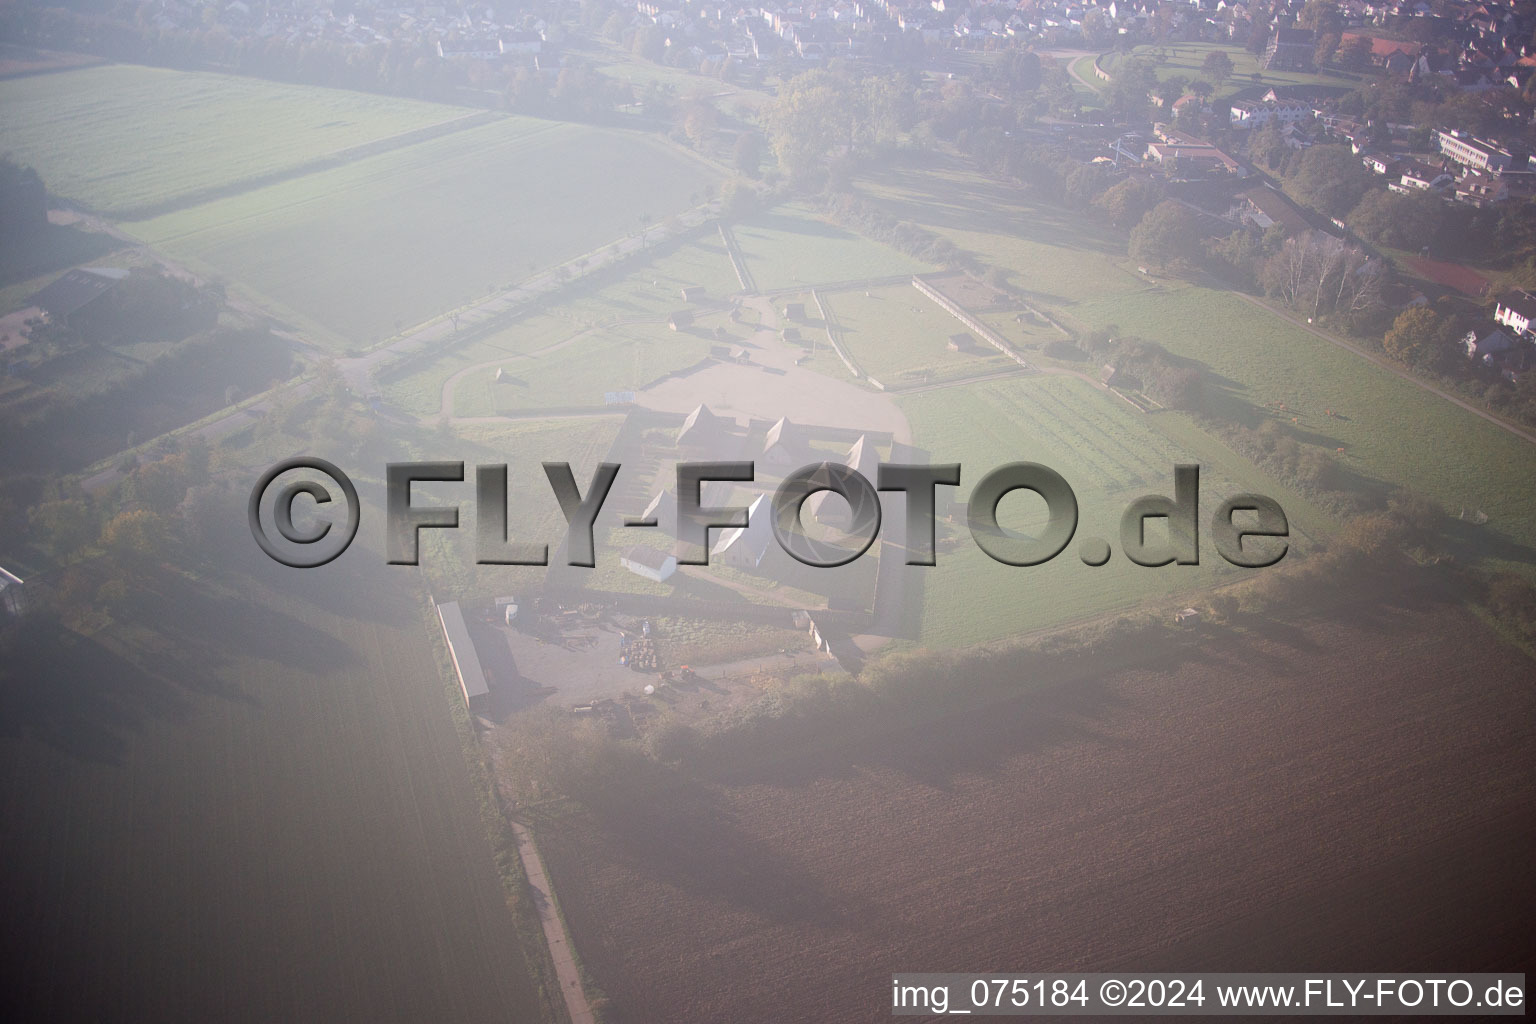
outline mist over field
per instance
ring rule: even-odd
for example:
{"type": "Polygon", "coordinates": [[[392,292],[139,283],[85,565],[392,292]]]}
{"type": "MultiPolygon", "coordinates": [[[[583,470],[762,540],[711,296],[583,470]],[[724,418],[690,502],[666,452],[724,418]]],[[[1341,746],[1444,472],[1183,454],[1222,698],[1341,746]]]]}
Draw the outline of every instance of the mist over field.
{"type": "Polygon", "coordinates": [[[896,973],[1525,973],[1536,949],[1536,664],[1536,4],[906,2],[714,6],[691,0],[520,0],[483,4],[0,0],[0,907],[0,986],[19,1021],[873,1021],[890,1017],[896,973]]]}

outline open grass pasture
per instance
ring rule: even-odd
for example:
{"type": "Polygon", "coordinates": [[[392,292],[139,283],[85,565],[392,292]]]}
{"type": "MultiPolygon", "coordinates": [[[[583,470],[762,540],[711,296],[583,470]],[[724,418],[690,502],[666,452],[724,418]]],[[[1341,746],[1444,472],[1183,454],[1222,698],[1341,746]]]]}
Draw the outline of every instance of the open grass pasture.
{"type": "Polygon", "coordinates": [[[1071,318],[1091,327],[1118,324],[1124,331],[1155,339],[1175,353],[1200,360],[1226,381],[1233,394],[1255,407],[1281,402],[1304,438],[1329,448],[1343,448],[1338,457],[1348,469],[1426,493],[1451,512],[1482,510],[1490,517],[1482,549],[1489,555],[1529,561],[1536,538],[1536,447],[1448,402],[1229,293],[1190,286],[1087,300],[1070,311],[1071,318]],[[1521,555],[1505,549],[1505,541],[1527,548],[1521,555]]]}
{"type": "Polygon", "coordinates": [[[962,324],[908,284],[834,292],[824,296],[830,312],[840,330],[842,341],[862,370],[891,388],[971,376],[1007,369],[1016,365],[977,337],[970,351],[951,352],[946,349],[951,335],[966,331],[962,324]]]}
{"type": "Polygon", "coordinates": [[[465,116],[460,108],[349,91],[269,82],[254,78],[107,64],[65,72],[0,81],[0,105],[5,112],[0,149],[38,170],[51,191],[111,217],[135,209],[173,203],[182,197],[289,170],[351,148],[465,116]]]}
{"type": "Polygon", "coordinates": [[[388,400],[421,417],[441,410],[445,385],[458,403],[456,415],[486,415],[492,410],[568,404],[601,405],[604,391],[633,389],[663,373],[695,363],[716,341],[694,333],[674,334],[663,323],[671,312],[688,309],[697,314],[699,330],[724,326],[733,341],[751,334],[751,325],[731,323],[724,311],[724,296],[736,290],[725,251],[716,234],[702,233],[679,244],[669,244],[647,262],[598,271],[561,292],[552,306],[532,312],[493,332],[447,347],[429,358],[424,356],[385,381],[388,400]],[[539,393],[548,367],[564,367],[555,376],[568,378],[557,390],[560,400],[539,393]],[[682,301],[682,288],[703,286],[706,296],[695,305],[682,301]],[[497,368],[507,371],[502,384],[493,386],[497,368]],[[583,360],[594,384],[581,377],[583,360]]]}
{"type": "Polygon", "coordinates": [[[530,409],[604,405],[606,392],[634,391],[668,373],[704,360],[716,341],[701,335],[699,328],[674,333],[663,323],[646,322],[594,327],[571,337],[568,344],[504,364],[502,381],[495,381],[495,367],[472,370],[450,383],[453,413],[460,417],[476,417],[530,409]]]}
{"type": "MultiPolygon", "coordinates": [[[[1130,59],[1144,58],[1152,61],[1159,81],[1178,76],[1191,80],[1204,79],[1216,85],[1203,70],[1203,62],[1211,52],[1224,52],[1232,62],[1233,73],[1218,89],[1214,96],[1222,98],[1251,87],[1321,86],[1339,90],[1348,89],[1355,84],[1351,78],[1314,72],[1267,70],[1262,67],[1262,55],[1256,56],[1239,45],[1208,42],[1179,42],[1136,47],[1130,59]]],[[[1112,74],[1128,59],[1117,54],[1110,54],[1103,65],[1112,74]]],[[[1091,61],[1083,67],[1085,75],[1097,85],[1104,85],[1092,77],[1091,61]]]]}
{"type": "Polygon", "coordinates": [[[658,219],[697,203],[716,172],[666,143],[638,133],[509,118],[129,226],[128,230],[201,271],[228,281],[266,306],[341,346],[367,345],[622,237],[639,232],[638,209],[658,219]]]}
{"type": "Polygon", "coordinates": [[[796,291],[812,286],[924,272],[935,268],[905,254],[825,221],[803,206],[791,204],[758,214],[734,227],[734,235],[761,292],[796,291]]]}
{"type": "Polygon", "coordinates": [[[1111,327],[1159,342],[1175,354],[1199,360],[1213,372],[1228,406],[1257,421],[1270,403],[1284,403],[1299,439],[1336,449],[1345,468],[1366,478],[1427,493],[1454,514],[1462,508],[1486,511],[1491,521],[1472,541],[1480,554],[1529,565],[1536,542],[1536,448],[1470,413],[1227,292],[1170,282],[1148,287],[1125,262],[1123,244],[1089,220],[1065,210],[1030,201],[1026,192],[953,167],[932,176],[916,171],[893,171],[882,177],[871,189],[891,212],[943,234],[1009,271],[1011,280],[1046,311],[1079,331],[1111,327]]]}
{"type": "MultiPolygon", "coordinates": [[[[1052,376],[993,382],[967,387],[962,401],[953,390],[940,390],[899,399],[918,443],[940,462],[959,462],[963,468],[962,485],[952,492],[961,501],[988,471],[1011,461],[1037,461],[1059,472],[1075,490],[1079,506],[1079,527],[1073,541],[1059,556],[1039,567],[1011,567],[994,561],[974,544],[964,520],[941,524],[938,565],[920,571],[923,597],[921,641],[935,647],[962,646],[996,639],[1142,603],[1155,597],[1197,591],[1238,577],[1215,553],[1208,536],[1209,515],[1223,499],[1253,490],[1275,496],[1291,516],[1294,548],[1305,548],[1306,506],[1217,444],[1194,438],[1178,443],[1118,399],[1077,378],[1052,376]],[[1141,494],[1173,494],[1173,466],[1181,461],[1201,464],[1201,565],[1147,568],[1134,565],[1120,552],[1119,521],[1124,508],[1141,494]],[[1089,567],[1079,559],[1079,545],[1092,536],[1108,540],[1115,553],[1107,566],[1089,567]]],[[[1004,528],[1036,536],[1045,523],[1043,501],[1023,493],[1005,498],[998,514],[1004,528]]],[[[1161,528],[1149,523],[1149,540],[1161,528]]]]}
{"type": "Polygon", "coordinates": [[[288,571],[256,553],[233,501],[226,516],[208,525],[228,531],[217,569],[195,579],[184,565],[146,568],[131,579],[129,607],[89,638],[40,622],[35,652],[8,655],[0,707],[0,766],[8,783],[0,799],[0,846],[6,867],[0,889],[9,922],[0,949],[10,1012],[28,1019],[278,1020],[547,1020],[548,1008],[530,979],[527,955],[540,955],[507,903],[453,718],[450,691],[431,642],[416,569],[387,567],[369,532],[324,575],[288,571]]]}

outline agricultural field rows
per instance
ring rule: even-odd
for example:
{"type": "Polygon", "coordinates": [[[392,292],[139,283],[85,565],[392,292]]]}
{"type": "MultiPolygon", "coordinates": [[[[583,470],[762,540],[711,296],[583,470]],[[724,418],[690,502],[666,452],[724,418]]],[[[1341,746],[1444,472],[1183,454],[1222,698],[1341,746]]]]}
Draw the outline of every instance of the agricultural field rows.
{"type": "MultiPolygon", "coordinates": [[[[975,546],[963,521],[944,525],[950,540],[933,568],[923,571],[922,643],[937,647],[960,646],[993,640],[1169,595],[1184,594],[1237,578],[1236,572],[1215,556],[1206,537],[1200,566],[1167,566],[1155,570],[1133,565],[1119,551],[1119,521],[1125,505],[1143,493],[1172,495],[1174,464],[1181,462],[1201,463],[1201,531],[1207,531],[1209,514],[1225,498],[1249,489],[1274,494],[1277,489],[1252,470],[1253,479],[1235,480],[1203,449],[1193,450],[1170,439],[1138,413],[1085,382],[1062,376],[985,383],[965,389],[969,402],[958,404],[946,390],[901,398],[917,441],[940,461],[959,461],[964,475],[956,496],[963,501],[983,474],[1009,461],[1037,461],[1059,472],[1078,494],[1080,523],[1074,543],[1047,564],[1023,569],[998,564],[975,546]],[[1078,544],[1086,537],[1103,537],[1117,550],[1108,565],[1092,569],[1080,562],[1078,544]]],[[[1006,498],[999,512],[1003,526],[1029,535],[1044,527],[1043,502],[1023,496],[1006,498]]],[[[1294,544],[1304,548],[1303,523],[1298,522],[1294,544]]]]}
{"type": "Polygon", "coordinates": [[[1536,897],[1525,861],[1533,839],[1527,769],[1536,753],[1536,698],[1524,681],[1527,663],[1453,607],[1347,611],[1338,621],[1257,630],[1241,644],[1173,645],[1129,653],[1130,669],[1103,655],[1016,658],[992,680],[958,679],[942,710],[829,733],[815,714],[704,766],[624,772],[538,821],[542,848],[584,964],[609,1001],[614,1024],[670,1019],[882,1021],[890,1017],[889,965],[917,962],[957,972],[1000,960],[1046,971],[1131,963],[1143,970],[1306,970],[1348,959],[1362,970],[1396,970],[1409,960],[1472,959],[1493,969],[1518,970],[1536,935],[1502,909],[1536,897]]]}

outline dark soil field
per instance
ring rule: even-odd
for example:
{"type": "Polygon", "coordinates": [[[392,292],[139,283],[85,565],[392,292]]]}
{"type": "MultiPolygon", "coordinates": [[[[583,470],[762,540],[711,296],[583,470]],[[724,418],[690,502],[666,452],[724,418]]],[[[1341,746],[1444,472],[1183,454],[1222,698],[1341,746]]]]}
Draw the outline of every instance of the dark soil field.
{"type": "Polygon", "coordinates": [[[513,913],[509,910],[411,576],[387,574],[376,551],[342,560],[329,578],[288,573],[248,555],[249,537],[225,562],[247,561],[252,572],[196,581],[163,566],[142,569],[120,621],[86,639],[50,623],[0,671],[0,892],[0,976],[10,1021],[534,1021],[545,1015],[513,913]]]}
{"type": "Polygon", "coordinates": [[[888,1018],[888,981],[893,971],[1212,970],[1529,970],[1536,945],[1536,880],[1528,868],[1536,832],[1536,691],[1531,663],[1450,605],[1361,610],[1296,627],[1274,623],[1243,637],[1150,653],[1134,671],[1083,664],[1073,679],[1037,680],[1021,662],[1019,696],[876,737],[813,737],[767,761],[750,758],[702,778],[666,777],[538,823],[538,835],[578,952],[619,1021],[876,1021],[888,1018]]]}

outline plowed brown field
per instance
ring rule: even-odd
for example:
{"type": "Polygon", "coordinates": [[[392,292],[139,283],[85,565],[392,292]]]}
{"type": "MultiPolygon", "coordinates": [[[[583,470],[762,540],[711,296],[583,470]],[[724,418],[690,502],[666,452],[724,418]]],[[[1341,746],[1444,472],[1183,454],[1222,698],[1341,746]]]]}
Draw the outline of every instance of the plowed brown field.
{"type": "Polygon", "coordinates": [[[539,834],[579,955],[610,1001],[609,1019],[631,1021],[884,1021],[892,971],[1190,970],[1528,970],[1536,942],[1536,878],[1529,869],[1536,829],[1536,672],[1459,610],[1434,606],[1356,612],[1327,623],[1270,627],[1244,638],[1182,648],[1134,670],[1084,670],[1078,678],[1034,684],[1006,703],[957,712],[922,727],[795,750],[703,779],[673,778],[645,799],[626,797],[539,823],[539,834]]]}

